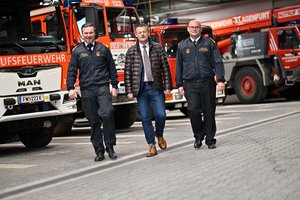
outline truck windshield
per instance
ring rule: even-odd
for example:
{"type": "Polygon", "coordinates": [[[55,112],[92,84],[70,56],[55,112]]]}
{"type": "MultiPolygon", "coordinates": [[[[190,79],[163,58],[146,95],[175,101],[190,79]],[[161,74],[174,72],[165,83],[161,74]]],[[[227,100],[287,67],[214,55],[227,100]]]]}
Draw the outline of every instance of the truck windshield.
{"type": "Polygon", "coordinates": [[[103,8],[99,6],[97,12],[98,20],[95,22],[90,13],[92,6],[82,6],[80,7],[74,8],[74,12],[76,20],[77,26],[82,37],[81,29],[82,25],[87,22],[91,22],[95,23],[98,32],[98,36],[108,35],[112,38],[128,38],[134,37],[134,26],[140,23],[138,16],[135,10],[131,8],[115,8],[107,7],[106,9],[108,30],[106,30],[105,23],[105,19],[104,15],[103,8]]]}
{"type": "Polygon", "coordinates": [[[295,29],[297,27],[293,27],[293,28],[285,30],[279,30],[277,34],[278,36],[278,40],[279,48],[282,49],[299,49],[300,47],[300,42],[298,37],[297,36],[295,29]]]}
{"type": "Polygon", "coordinates": [[[163,33],[162,40],[162,44],[165,50],[165,51],[170,58],[174,58],[176,57],[177,47],[179,42],[189,37],[189,35],[186,29],[187,28],[176,28],[172,29],[165,29],[163,33]]]}
{"type": "Polygon", "coordinates": [[[33,21],[34,16],[31,16],[32,12],[37,12],[38,5],[34,6],[32,5],[22,4],[22,1],[13,1],[16,5],[8,4],[1,4],[0,9],[0,51],[2,55],[25,54],[56,52],[62,51],[65,47],[64,35],[61,27],[62,21],[57,19],[59,18],[55,12],[53,13],[51,17],[47,15],[41,15],[40,13],[40,18],[33,21]],[[44,23],[47,26],[43,26],[44,23]],[[46,27],[44,29],[41,27],[46,27]]]}
{"type": "Polygon", "coordinates": [[[107,16],[109,32],[110,36],[115,37],[125,37],[129,35],[129,37],[133,37],[134,35],[134,26],[139,23],[138,17],[135,11],[131,8],[107,8],[107,16]]]}

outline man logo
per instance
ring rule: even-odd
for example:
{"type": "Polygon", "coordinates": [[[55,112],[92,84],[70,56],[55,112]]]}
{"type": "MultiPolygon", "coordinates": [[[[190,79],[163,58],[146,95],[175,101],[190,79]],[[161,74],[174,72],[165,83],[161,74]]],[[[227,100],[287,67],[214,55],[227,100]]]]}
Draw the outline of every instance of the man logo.
{"type": "Polygon", "coordinates": [[[28,75],[26,76],[33,75],[38,71],[32,66],[25,66],[27,67],[22,67],[20,70],[21,74],[25,76],[28,75]]]}
{"type": "Polygon", "coordinates": [[[18,87],[23,86],[23,87],[26,86],[32,86],[41,85],[41,80],[28,80],[26,81],[18,81],[18,87]]]}

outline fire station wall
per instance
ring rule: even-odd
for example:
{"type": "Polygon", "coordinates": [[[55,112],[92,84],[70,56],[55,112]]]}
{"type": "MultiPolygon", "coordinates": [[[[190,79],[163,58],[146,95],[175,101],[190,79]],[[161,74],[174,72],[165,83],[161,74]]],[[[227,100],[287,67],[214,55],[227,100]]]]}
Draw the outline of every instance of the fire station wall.
{"type": "Polygon", "coordinates": [[[237,2],[208,7],[202,8],[187,9],[180,11],[174,13],[168,14],[168,18],[178,18],[179,22],[182,21],[187,21],[183,19],[196,19],[202,22],[220,19],[238,15],[241,15],[258,11],[271,9],[274,4],[274,8],[279,8],[285,6],[295,5],[300,3],[299,0],[273,0],[272,4],[272,0],[253,0],[249,1],[237,2]]]}

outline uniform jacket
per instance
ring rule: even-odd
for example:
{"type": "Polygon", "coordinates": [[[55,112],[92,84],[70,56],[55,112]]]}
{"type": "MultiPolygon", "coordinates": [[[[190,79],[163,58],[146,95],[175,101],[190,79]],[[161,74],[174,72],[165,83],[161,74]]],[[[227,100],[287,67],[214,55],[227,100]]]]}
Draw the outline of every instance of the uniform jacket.
{"type": "Polygon", "coordinates": [[[179,43],[177,51],[176,60],[176,84],[178,88],[183,85],[184,80],[197,80],[213,78],[216,73],[219,82],[225,82],[224,75],[224,66],[221,55],[218,48],[214,41],[207,37],[201,36],[196,45],[192,42],[190,38],[188,38],[179,43]]]}
{"type": "MultiPolygon", "coordinates": [[[[161,91],[168,90],[172,90],[172,83],[170,71],[166,53],[160,44],[153,42],[149,41],[149,57],[151,64],[151,69],[154,81],[155,87],[156,85],[157,90],[161,91]]],[[[138,96],[139,91],[141,90],[142,85],[143,61],[141,52],[138,41],[136,44],[129,48],[126,54],[125,71],[125,83],[126,93],[132,93],[134,97],[138,96]]]]}
{"type": "Polygon", "coordinates": [[[117,88],[118,81],[118,77],[114,61],[113,60],[112,55],[108,48],[101,43],[95,42],[94,48],[92,53],[90,53],[84,43],[80,44],[74,48],[68,69],[67,84],[67,89],[69,90],[74,89],[74,85],[76,80],[77,74],[79,68],[79,73],[80,89],[83,90],[93,86],[107,85],[111,83],[113,87],[117,88]]]}

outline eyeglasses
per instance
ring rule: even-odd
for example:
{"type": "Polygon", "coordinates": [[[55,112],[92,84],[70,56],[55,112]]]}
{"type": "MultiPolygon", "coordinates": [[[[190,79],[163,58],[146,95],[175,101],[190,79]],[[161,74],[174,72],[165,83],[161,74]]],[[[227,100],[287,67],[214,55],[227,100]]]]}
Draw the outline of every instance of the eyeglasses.
{"type": "Polygon", "coordinates": [[[190,29],[198,29],[202,27],[199,26],[189,26],[190,29]]]}

